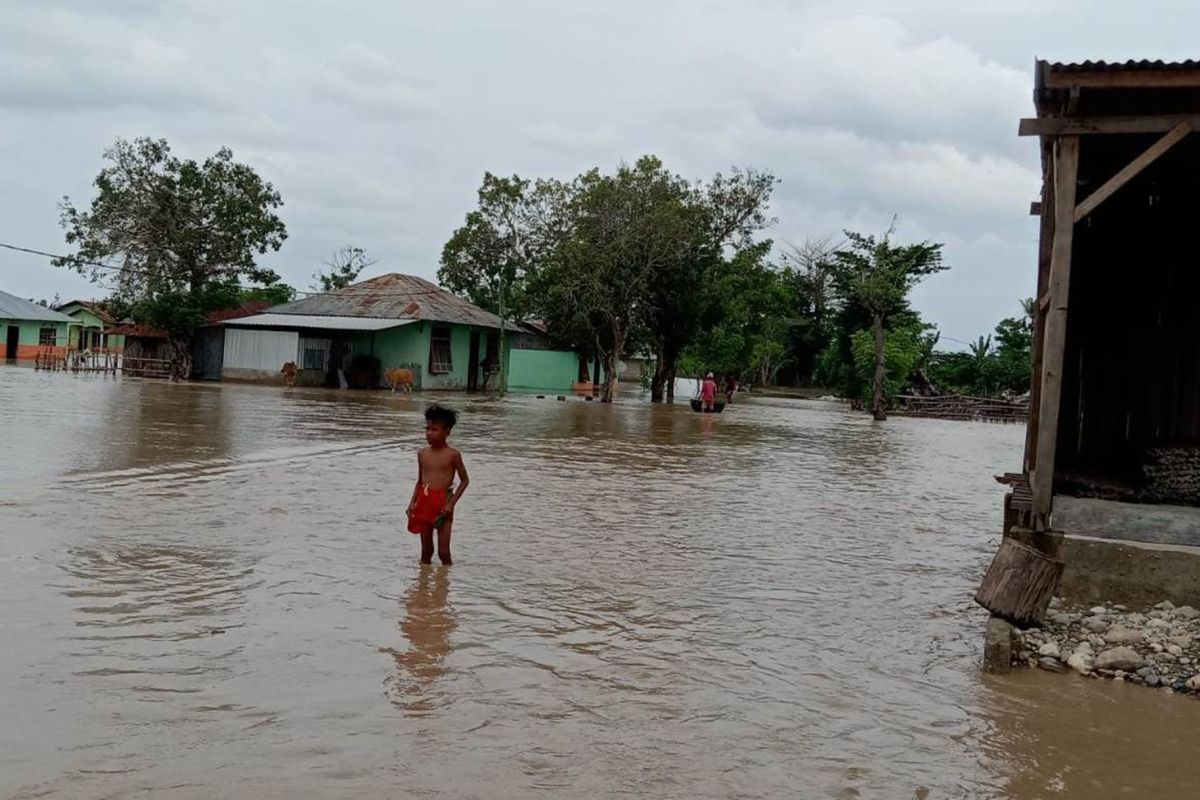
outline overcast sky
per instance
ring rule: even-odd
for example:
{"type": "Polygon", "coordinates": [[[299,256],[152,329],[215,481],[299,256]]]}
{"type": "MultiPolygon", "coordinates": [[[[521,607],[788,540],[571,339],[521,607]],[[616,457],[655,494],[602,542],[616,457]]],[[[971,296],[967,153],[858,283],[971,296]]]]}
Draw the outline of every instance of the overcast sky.
{"type": "MultiPolygon", "coordinates": [[[[776,243],[832,234],[846,227],[878,233],[898,214],[900,239],[944,241],[951,270],[918,289],[917,306],[948,337],[969,340],[1018,310],[1017,297],[1032,294],[1037,230],[1027,208],[1039,190],[1036,142],[1016,137],[1017,120],[1030,114],[1034,56],[1058,60],[1195,57],[1200,6],[1187,2],[1069,2],[1065,0],[846,0],[811,2],[756,0],[533,0],[430,2],[251,0],[0,0],[0,241],[56,252],[66,250],[55,206],[64,193],[86,205],[103,151],[116,137],[167,137],[177,155],[201,159],[225,144],[281,191],[289,238],[281,252],[264,258],[289,282],[305,289],[320,262],[336,247],[355,243],[380,260],[371,272],[400,271],[433,278],[442,244],[472,205],[483,171],[564,177],[654,152],[673,170],[697,179],[736,165],[770,170],[781,179],[774,202],[776,243]]],[[[0,251],[0,289],[26,297],[98,298],[102,290],[35,257],[0,251]]]]}

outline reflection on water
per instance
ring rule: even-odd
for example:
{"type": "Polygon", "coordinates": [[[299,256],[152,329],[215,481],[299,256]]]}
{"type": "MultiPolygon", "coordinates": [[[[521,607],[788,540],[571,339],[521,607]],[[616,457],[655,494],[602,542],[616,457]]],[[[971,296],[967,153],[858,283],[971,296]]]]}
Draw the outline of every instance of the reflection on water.
{"type": "Polygon", "coordinates": [[[0,368],[0,408],[6,409],[0,484],[0,797],[378,797],[931,798],[1191,798],[1200,776],[1192,745],[1200,734],[1196,704],[1147,690],[1031,673],[989,680],[978,669],[983,614],[969,599],[996,545],[1001,493],[990,476],[1019,464],[1022,428],[898,419],[881,426],[828,404],[748,399],[717,415],[693,414],[686,405],[651,407],[628,397],[614,406],[570,400],[451,398],[464,412],[452,439],[465,453],[474,480],[456,515],[456,566],[421,568],[403,516],[423,435],[421,397],[248,386],[175,386],[0,368]]]}
{"type": "Polygon", "coordinates": [[[399,670],[390,687],[393,701],[410,713],[419,715],[433,711],[435,707],[432,683],[445,671],[444,662],[451,649],[450,636],[456,626],[454,612],[449,606],[450,571],[447,567],[422,565],[413,586],[406,593],[404,599],[404,617],[399,626],[407,643],[407,649],[400,651],[384,648],[385,652],[392,654],[399,670]]]}

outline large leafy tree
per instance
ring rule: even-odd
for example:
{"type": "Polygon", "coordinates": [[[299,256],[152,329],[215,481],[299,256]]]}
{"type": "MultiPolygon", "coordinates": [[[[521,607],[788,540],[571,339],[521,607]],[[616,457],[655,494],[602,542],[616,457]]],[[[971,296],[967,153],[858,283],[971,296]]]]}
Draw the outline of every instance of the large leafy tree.
{"type": "Polygon", "coordinates": [[[657,158],[648,156],[638,163],[653,167],[662,186],[666,189],[660,196],[666,207],[658,212],[673,217],[678,226],[691,226],[690,235],[678,230],[673,234],[679,245],[671,256],[660,261],[649,284],[650,293],[644,307],[647,333],[654,346],[656,369],[651,382],[652,401],[672,400],[679,359],[684,349],[699,334],[708,312],[703,301],[706,292],[718,278],[717,271],[727,255],[736,263],[738,254],[756,245],[753,235],[774,222],[766,213],[776,180],[772,174],[751,170],[734,170],[730,175],[716,174],[709,182],[693,185],[665,170],[657,158]]]}
{"type": "Polygon", "coordinates": [[[873,346],[872,413],[876,420],[885,420],[888,402],[886,383],[887,367],[885,344],[885,332],[892,318],[909,312],[908,299],[911,290],[925,278],[948,268],[942,261],[941,244],[926,242],[908,245],[895,245],[892,241],[895,229],[894,223],[882,237],[846,231],[846,244],[834,254],[832,278],[835,291],[846,306],[861,310],[869,317],[873,346]]]}
{"type": "Polygon", "coordinates": [[[692,217],[695,209],[681,200],[681,188],[663,172],[659,160],[645,156],[633,165],[623,165],[611,176],[592,169],[570,185],[566,216],[570,223],[545,265],[540,269],[535,284],[539,305],[551,330],[588,331],[594,351],[605,365],[604,401],[612,400],[617,360],[646,335],[653,285],[685,250],[696,248],[697,228],[692,217]]]}
{"type": "Polygon", "coordinates": [[[477,195],[477,208],[467,214],[463,225],[456,229],[443,248],[438,273],[439,281],[450,290],[466,297],[474,303],[506,318],[523,319],[534,311],[527,287],[541,263],[546,262],[561,240],[567,224],[566,214],[570,187],[556,180],[528,180],[515,175],[506,177],[485,173],[477,195]]]}
{"type": "Polygon", "coordinates": [[[792,315],[795,301],[789,273],[775,268],[766,261],[772,243],[766,241],[745,249],[717,267],[705,302],[709,312],[702,322],[702,330],[682,354],[681,365],[686,372],[697,375],[707,372],[728,373],[762,384],[771,383],[785,362],[789,326],[796,324],[792,315]]]}
{"type": "Polygon", "coordinates": [[[250,167],[234,161],[232,152],[224,147],[203,162],[174,157],[166,140],[143,138],[117,141],[103,154],[106,162],[95,181],[96,195],[88,208],[80,209],[66,196],[60,205],[60,222],[76,252],[55,262],[89,276],[95,281],[115,283],[115,297],[131,306],[136,319],[166,330],[169,336],[173,378],[187,378],[191,372],[190,341],[208,313],[228,302],[243,280],[269,287],[279,283],[277,273],[256,264],[256,256],[279,249],[286,238],[286,226],[274,211],[283,204],[279,193],[250,167]]]}

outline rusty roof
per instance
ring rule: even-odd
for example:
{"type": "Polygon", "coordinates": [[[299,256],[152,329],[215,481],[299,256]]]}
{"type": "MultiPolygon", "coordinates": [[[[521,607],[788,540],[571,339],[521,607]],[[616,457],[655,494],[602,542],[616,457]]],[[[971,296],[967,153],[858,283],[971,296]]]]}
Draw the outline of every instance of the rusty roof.
{"type": "MultiPolygon", "coordinates": [[[[499,317],[422,278],[396,273],[389,273],[325,293],[271,308],[269,313],[323,316],[360,317],[390,319],[406,319],[468,325],[497,329],[502,325],[499,317]]],[[[511,321],[507,326],[508,330],[519,330],[511,321]]]]}

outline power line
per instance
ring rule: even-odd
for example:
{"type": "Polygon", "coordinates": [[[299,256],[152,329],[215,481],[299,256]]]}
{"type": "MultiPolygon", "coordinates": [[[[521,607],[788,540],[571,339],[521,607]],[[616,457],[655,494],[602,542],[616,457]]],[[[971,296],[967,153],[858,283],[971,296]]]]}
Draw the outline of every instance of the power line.
{"type": "MultiPolygon", "coordinates": [[[[71,265],[143,275],[153,275],[152,271],[144,268],[125,266],[82,260],[75,256],[62,255],[2,242],[0,248],[67,262],[71,265]]],[[[347,291],[348,287],[335,290],[339,297],[397,297],[401,298],[438,295],[451,292],[440,288],[393,292],[377,291],[370,289],[363,289],[347,291]]],[[[329,292],[311,291],[289,287],[296,295],[313,296],[321,296],[329,292]]],[[[269,286],[248,286],[240,284],[233,284],[237,288],[248,291],[258,291],[272,288],[269,286]]]]}

